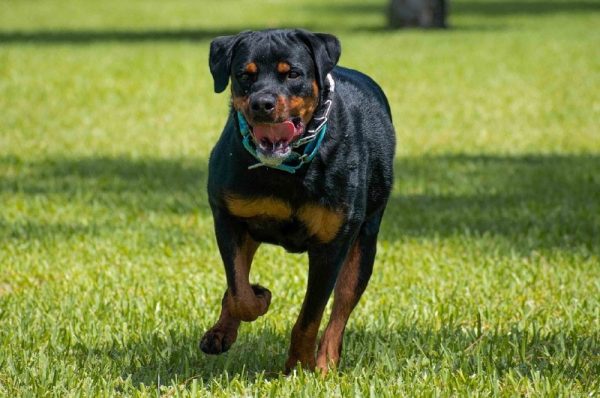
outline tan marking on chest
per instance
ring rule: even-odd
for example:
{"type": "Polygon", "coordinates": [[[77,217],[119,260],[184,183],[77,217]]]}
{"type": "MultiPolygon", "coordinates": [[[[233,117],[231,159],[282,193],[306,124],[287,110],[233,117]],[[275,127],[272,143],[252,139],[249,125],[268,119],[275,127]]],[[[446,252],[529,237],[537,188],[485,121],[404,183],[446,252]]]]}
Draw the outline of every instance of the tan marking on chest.
{"type": "Polygon", "coordinates": [[[326,243],[334,239],[343,223],[344,219],[343,213],[341,211],[333,210],[317,204],[308,204],[301,207],[298,211],[297,215],[299,220],[301,220],[312,236],[316,236],[321,242],[326,243]]]}
{"type": "Polygon", "coordinates": [[[261,217],[267,217],[279,220],[286,220],[291,218],[293,212],[291,206],[286,202],[280,199],[272,197],[258,197],[254,198],[250,197],[246,198],[235,195],[227,195],[225,198],[226,205],[231,214],[235,216],[244,218],[261,217]]]}

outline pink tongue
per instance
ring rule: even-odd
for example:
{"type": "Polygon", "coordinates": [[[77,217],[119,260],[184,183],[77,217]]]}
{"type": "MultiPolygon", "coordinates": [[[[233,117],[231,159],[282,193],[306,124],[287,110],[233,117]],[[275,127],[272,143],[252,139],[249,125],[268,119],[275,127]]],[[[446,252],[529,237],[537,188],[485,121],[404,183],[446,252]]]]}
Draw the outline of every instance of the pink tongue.
{"type": "Polygon", "coordinates": [[[281,141],[288,143],[294,138],[296,131],[295,125],[290,121],[285,121],[285,122],[274,124],[258,124],[253,127],[253,131],[255,138],[259,141],[266,139],[272,143],[277,143],[281,141]]]}

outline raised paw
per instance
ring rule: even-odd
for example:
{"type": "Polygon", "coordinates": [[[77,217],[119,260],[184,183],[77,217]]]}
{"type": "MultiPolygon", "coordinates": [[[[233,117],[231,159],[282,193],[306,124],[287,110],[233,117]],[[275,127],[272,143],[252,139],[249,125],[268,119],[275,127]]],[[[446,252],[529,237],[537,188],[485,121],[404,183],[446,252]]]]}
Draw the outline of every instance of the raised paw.
{"type": "Polygon", "coordinates": [[[259,285],[251,285],[251,288],[234,295],[228,294],[226,297],[226,303],[229,313],[236,319],[247,322],[252,322],[267,312],[271,302],[271,292],[267,289],[259,285]]]}
{"type": "Polygon", "coordinates": [[[216,355],[228,351],[231,346],[235,341],[237,337],[237,329],[234,330],[230,329],[228,330],[214,327],[205,333],[200,342],[200,348],[205,354],[216,355]]]}
{"type": "Polygon", "coordinates": [[[263,307],[260,315],[264,315],[267,312],[270,305],[272,296],[270,290],[257,284],[253,284],[255,285],[251,285],[253,291],[256,297],[261,303],[263,307]]]}

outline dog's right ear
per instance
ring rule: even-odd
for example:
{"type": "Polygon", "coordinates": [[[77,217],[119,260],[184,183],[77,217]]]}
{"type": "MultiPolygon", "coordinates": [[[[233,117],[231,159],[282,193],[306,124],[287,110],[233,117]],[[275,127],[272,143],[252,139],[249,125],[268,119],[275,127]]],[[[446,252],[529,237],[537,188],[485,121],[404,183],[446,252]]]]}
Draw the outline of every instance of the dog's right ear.
{"type": "Polygon", "coordinates": [[[220,93],[224,91],[228,84],[231,71],[231,63],[235,47],[239,40],[248,32],[243,32],[237,35],[225,36],[216,37],[210,44],[209,65],[214,82],[214,90],[216,93],[220,93]]]}

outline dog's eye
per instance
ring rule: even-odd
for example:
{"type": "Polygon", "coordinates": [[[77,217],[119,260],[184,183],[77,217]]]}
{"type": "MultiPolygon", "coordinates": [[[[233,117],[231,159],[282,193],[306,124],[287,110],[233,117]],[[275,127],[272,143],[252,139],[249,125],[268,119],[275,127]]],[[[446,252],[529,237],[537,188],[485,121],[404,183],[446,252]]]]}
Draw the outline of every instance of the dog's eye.
{"type": "Polygon", "coordinates": [[[251,79],[251,75],[248,73],[241,73],[243,74],[239,75],[239,79],[244,82],[250,81],[251,79]]]}
{"type": "Polygon", "coordinates": [[[288,74],[288,78],[292,79],[296,79],[296,78],[300,77],[300,73],[296,71],[290,71],[288,74]]]}

